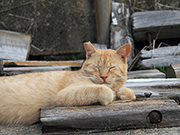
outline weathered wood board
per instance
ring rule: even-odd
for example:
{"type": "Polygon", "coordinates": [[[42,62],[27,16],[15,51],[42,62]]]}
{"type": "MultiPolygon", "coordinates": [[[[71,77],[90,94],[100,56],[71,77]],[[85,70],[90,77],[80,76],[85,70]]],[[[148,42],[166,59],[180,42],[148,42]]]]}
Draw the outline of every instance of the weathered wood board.
{"type": "Polygon", "coordinates": [[[115,101],[111,104],[107,106],[94,105],[90,106],[68,107],[48,107],[42,108],[41,113],[41,120],[43,124],[43,129],[44,133],[51,134],[76,134],[83,133],[85,134],[95,132],[115,131],[123,129],[130,129],[137,128],[135,129],[143,128],[166,127],[171,127],[180,126],[180,106],[177,104],[180,104],[180,79],[131,79],[127,81],[126,86],[133,89],[137,95],[137,99],[133,101],[125,101],[123,100],[115,101]],[[152,96],[149,98],[145,98],[144,93],[146,92],[151,92],[152,96]]]}
{"type": "Polygon", "coordinates": [[[138,66],[140,67],[138,68],[144,69],[148,69],[157,68],[170,66],[172,64],[176,64],[180,63],[180,55],[176,56],[172,56],[160,57],[148,59],[144,59],[140,62],[138,66]]]}
{"type": "Polygon", "coordinates": [[[26,34],[14,32],[10,31],[0,30],[0,59],[2,59],[21,60],[23,61],[28,59],[29,52],[30,50],[31,36],[26,34]]]}
{"type": "Polygon", "coordinates": [[[111,27],[111,48],[116,50],[117,49],[124,44],[129,43],[131,46],[131,52],[129,58],[131,61],[134,56],[134,44],[131,31],[131,26],[130,11],[130,7],[129,7],[123,3],[113,2],[112,0],[112,7],[111,16],[112,20],[111,27]]]}
{"type": "Polygon", "coordinates": [[[172,64],[179,64],[180,62],[180,47],[178,46],[170,46],[168,47],[162,47],[151,50],[142,50],[140,55],[140,59],[141,59],[139,63],[139,67],[142,69],[157,68],[162,67],[166,67],[171,65],[172,64]]]}
{"type": "Polygon", "coordinates": [[[43,66],[39,67],[6,67],[3,69],[3,73],[6,74],[10,75],[21,74],[27,73],[38,72],[54,71],[69,70],[71,70],[71,67],[69,66],[43,66]]]}
{"type": "Polygon", "coordinates": [[[56,65],[65,66],[80,67],[82,66],[83,62],[83,60],[78,60],[74,61],[3,61],[3,65],[13,64],[17,65],[21,65],[22,67],[22,65],[27,66],[41,66],[54,65],[58,66],[56,65]]]}
{"type": "Polygon", "coordinates": [[[143,59],[154,58],[161,57],[172,56],[176,56],[180,55],[180,46],[167,46],[169,47],[164,47],[156,48],[152,50],[142,50],[141,53],[140,57],[143,59]]]}
{"type": "Polygon", "coordinates": [[[167,77],[172,78],[180,78],[180,64],[173,64],[169,66],[167,70],[167,77]]]}
{"type": "Polygon", "coordinates": [[[162,97],[167,97],[171,96],[176,97],[180,97],[180,79],[173,78],[171,79],[165,79],[162,78],[158,79],[130,79],[126,82],[125,86],[134,90],[136,95],[141,97],[146,95],[144,94],[146,93],[150,93],[153,95],[151,96],[159,97],[164,96],[162,97]]]}
{"type": "Polygon", "coordinates": [[[152,39],[155,39],[160,30],[160,35],[159,33],[158,39],[159,39],[177,38],[180,37],[180,11],[176,10],[162,10],[160,11],[150,11],[140,12],[136,12],[132,15],[133,19],[133,34],[135,41],[144,41],[148,40],[147,35],[149,32],[151,35],[152,39]]]}
{"type": "Polygon", "coordinates": [[[144,100],[137,100],[132,102],[128,101],[124,102],[118,101],[111,104],[107,106],[102,106],[96,105],[92,106],[72,107],[54,107],[49,109],[44,107],[41,111],[41,120],[44,126],[44,132],[47,133],[55,132],[60,134],[65,133],[70,134],[78,132],[80,133],[86,130],[92,130],[106,131],[137,128],[163,127],[167,127],[180,126],[180,118],[179,120],[180,115],[179,110],[180,112],[180,106],[173,100],[168,99],[164,98],[160,99],[149,98],[144,100]],[[70,129],[73,131],[68,133],[66,129],[70,129]],[[53,129],[54,131],[50,130],[53,129]]]}
{"type": "Polygon", "coordinates": [[[152,70],[146,70],[132,71],[128,72],[127,75],[128,79],[132,79],[143,78],[165,78],[165,74],[156,69],[152,70]]]}

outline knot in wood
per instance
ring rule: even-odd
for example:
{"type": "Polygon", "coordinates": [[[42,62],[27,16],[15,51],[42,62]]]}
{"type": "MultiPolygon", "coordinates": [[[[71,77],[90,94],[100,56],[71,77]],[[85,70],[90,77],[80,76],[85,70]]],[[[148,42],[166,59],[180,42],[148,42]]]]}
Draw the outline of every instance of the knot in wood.
{"type": "Polygon", "coordinates": [[[161,112],[156,110],[151,111],[148,115],[147,118],[148,123],[153,124],[158,124],[162,122],[162,120],[163,116],[161,112]]]}

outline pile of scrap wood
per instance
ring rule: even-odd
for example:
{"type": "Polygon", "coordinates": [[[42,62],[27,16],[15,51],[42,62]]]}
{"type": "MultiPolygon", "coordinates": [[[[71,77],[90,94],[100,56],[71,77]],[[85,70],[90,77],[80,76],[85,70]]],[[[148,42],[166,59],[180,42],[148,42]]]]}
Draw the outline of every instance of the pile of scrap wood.
{"type": "Polygon", "coordinates": [[[142,69],[148,69],[164,67],[170,66],[172,64],[179,64],[180,62],[180,49],[179,45],[174,46],[162,47],[154,48],[158,45],[156,43],[159,39],[163,40],[168,39],[180,38],[180,22],[177,20],[180,20],[180,11],[176,10],[163,10],[159,11],[154,11],[136,12],[132,15],[133,21],[133,36],[135,41],[137,42],[148,41],[150,46],[154,49],[150,50],[141,50],[140,55],[140,63],[139,61],[138,67],[142,69]]]}

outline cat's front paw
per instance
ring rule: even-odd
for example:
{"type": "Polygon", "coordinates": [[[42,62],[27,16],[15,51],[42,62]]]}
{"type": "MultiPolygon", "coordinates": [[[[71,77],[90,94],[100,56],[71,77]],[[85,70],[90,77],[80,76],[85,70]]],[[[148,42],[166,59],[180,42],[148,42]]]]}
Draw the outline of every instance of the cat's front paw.
{"type": "Polygon", "coordinates": [[[114,98],[115,98],[115,94],[114,93],[111,89],[106,86],[101,86],[101,89],[99,89],[99,95],[98,102],[102,105],[107,105],[113,102],[114,98]]]}
{"type": "Polygon", "coordinates": [[[117,94],[117,97],[122,100],[135,100],[136,98],[134,91],[128,88],[124,87],[122,88],[121,88],[117,94]]]}

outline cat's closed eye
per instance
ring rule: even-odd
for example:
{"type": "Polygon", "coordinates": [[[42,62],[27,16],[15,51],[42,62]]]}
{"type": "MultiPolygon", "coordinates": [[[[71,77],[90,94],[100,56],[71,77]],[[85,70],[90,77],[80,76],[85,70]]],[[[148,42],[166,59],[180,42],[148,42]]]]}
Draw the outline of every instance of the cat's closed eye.
{"type": "Polygon", "coordinates": [[[112,70],[115,69],[116,66],[111,66],[109,69],[110,72],[112,70]]]}

